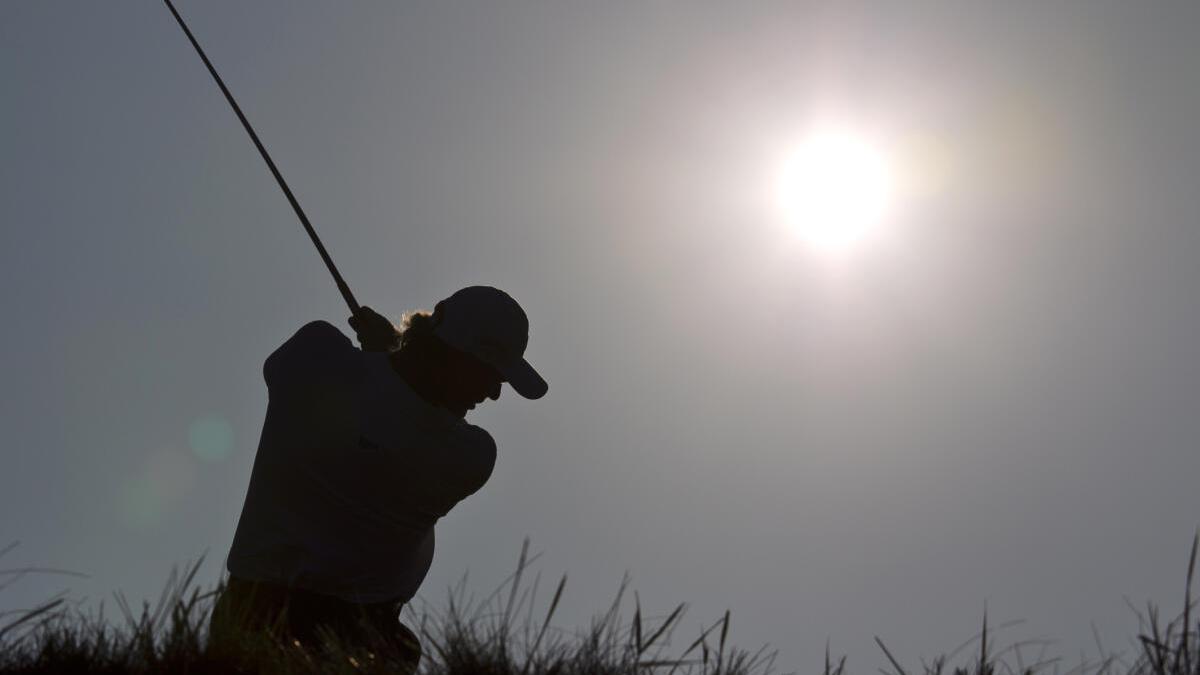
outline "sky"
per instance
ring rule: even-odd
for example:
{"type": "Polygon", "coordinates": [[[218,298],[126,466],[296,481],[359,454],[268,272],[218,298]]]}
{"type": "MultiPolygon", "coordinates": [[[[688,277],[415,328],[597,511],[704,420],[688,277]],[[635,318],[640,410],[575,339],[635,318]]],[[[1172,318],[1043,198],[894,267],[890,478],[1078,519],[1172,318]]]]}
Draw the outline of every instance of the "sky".
{"type": "MultiPolygon", "coordinates": [[[[569,576],[559,623],[579,626],[609,606],[626,571],[650,614],[690,603],[676,645],[732,610],[732,640],[751,650],[770,642],[784,671],[819,667],[826,642],[857,673],[886,665],[875,635],[909,668],[975,635],[986,607],[990,624],[1024,620],[994,636],[999,644],[1046,637],[1066,667],[1098,656],[1092,626],[1107,650],[1131,654],[1138,607],[1153,599],[1171,617],[1181,610],[1187,556],[1199,519],[1200,259],[1200,53],[1193,42],[1200,6],[1186,2],[633,2],[358,3],[179,1],[179,8],[261,136],[359,300],[394,319],[471,284],[497,285],[518,298],[532,320],[527,356],[551,385],[545,399],[527,402],[509,391],[469,415],[500,447],[492,480],[439,523],[437,556],[420,594],[437,605],[459,577],[483,595],[509,575],[526,536],[545,577],[569,576]],[[805,135],[825,126],[852,130],[886,157],[895,188],[873,234],[839,256],[807,244],[776,199],[781,165],[805,135]]],[[[84,600],[156,598],[171,568],[205,556],[202,580],[216,582],[235,529],[267,403],[262,360],[306,322],[323,318],[346,331],[347,307],[268,171],[166,8],[154,2],[11,1],[0,5],[0,293],[9,328],[0,335],[3,386],[0,506],[0,569],[34,565],[75,570],[87,579],[35,573],[0,591],[0,611],[30,606],[63,590],[84,600]]]]}

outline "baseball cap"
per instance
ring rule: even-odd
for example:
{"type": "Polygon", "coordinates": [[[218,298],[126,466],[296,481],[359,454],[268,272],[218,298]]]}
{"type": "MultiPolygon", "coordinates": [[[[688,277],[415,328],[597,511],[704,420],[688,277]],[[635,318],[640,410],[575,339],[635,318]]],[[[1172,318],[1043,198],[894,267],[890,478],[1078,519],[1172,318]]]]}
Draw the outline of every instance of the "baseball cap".
{"type": "Polygon", "coordinates": [[[547,391],[549,386],[523,356],[528,340],[528,319],[520,305],[504,291],[488,286],[470,286],[456,292],[435,305],[433,334],[454,348],[467,352],[494,367],[518,394],[529,399],[541,398],[547,391]]]}

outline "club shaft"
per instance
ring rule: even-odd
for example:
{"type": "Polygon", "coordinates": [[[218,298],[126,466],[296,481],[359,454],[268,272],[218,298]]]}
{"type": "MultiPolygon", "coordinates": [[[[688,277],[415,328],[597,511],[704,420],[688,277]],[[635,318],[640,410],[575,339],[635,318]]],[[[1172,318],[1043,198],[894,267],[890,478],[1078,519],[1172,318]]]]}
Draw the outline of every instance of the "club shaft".
{"type": "Polygon", "coordinates": [[[193,46],[236,114],[241,123],[255,145],[312,241],[326,266],[333,277],[337,286],[353,315],[358,315],[360,308],[350,289],[340,274],[296,198],[240,107],[179,13],[170,0],[163,0],[193,46]]]}

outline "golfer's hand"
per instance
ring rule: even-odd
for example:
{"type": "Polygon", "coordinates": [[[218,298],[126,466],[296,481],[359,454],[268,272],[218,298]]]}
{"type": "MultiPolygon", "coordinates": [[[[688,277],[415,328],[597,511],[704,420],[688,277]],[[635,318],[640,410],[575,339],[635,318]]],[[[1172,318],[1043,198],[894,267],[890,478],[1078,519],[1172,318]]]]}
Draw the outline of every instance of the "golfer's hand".
{"type": "Polygon", "coordinates": [[[399,333],[390,321],[370,308],[363,305],[358,314],[349,318],[348,323],[355,331],[360,345],[363,351],[372,352],[378,352],[391,351],[399,347],[399,333]]]}

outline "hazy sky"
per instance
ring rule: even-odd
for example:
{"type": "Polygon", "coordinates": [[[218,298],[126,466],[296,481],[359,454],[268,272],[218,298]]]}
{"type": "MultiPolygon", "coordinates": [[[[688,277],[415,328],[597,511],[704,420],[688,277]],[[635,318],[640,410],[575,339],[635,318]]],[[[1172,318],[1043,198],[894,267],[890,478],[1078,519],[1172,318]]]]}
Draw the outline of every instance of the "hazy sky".
{"type": "MultiPolygon", "coordinates": [[[[182,11],[284,172],[359,300],[395,318],[476,282],[505,288],[524,305],[533,323],[527,355],[551,384],[547,398],[529,402],[507,392],[469,417],[496,437],[500,457],[490,482],[438,524],[438,555],[421,595],[436,601],[468,569],[472,588],[487,592],[512,570],[523,537],[531,537],[544,575],[570,574],[562,623],[571,626],[606,608],[626,570],[651,612],[691,602],[679,644],[730,607],[739,645],[774,644],[786,669],[818,668],[826,638],[856,673],[885,664],[871,637],[879,634],[906,665],[952,649],[973,634],[986,604],[993,622],[1027,619],[996,639],[1054,638],[1070,665],[1095,652],[1091,621],[1110,649],[1127,649],[1138,624],[1122,597],[1180,610],[1188,548],[1198,522],[1200,455],[1200,49],[1200,5],[1191,2],[707,3],[666,2],[419,3],[227,2],[180,1],[182,11]],[[836,261],[807,246],[788,228],[772,194],[781,159],[815,121],[856,129],[886,151],[899,188],[876,237],[836,261]]],[[[166,8],[154,1],[94,3],[8,0],[0,5],[0,282],[8,328],[0,337],[5,447],[0,472],[0,545],[19,540],[0,568],[37,564],[87,572],[89,580],[34,575],[0,593],[0,610],[29,605],[62,589],[97,600],[120,588],[135,599],[157,594],[171,567],[208,553],[204,579],[215,581],[235,529],[267,401],[261,362],[303,323],[322,318],[344,328],[348,311],[278,188],[166,8]]]]}

